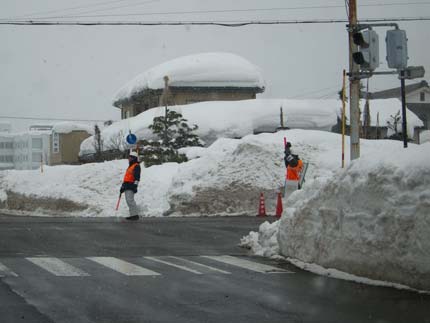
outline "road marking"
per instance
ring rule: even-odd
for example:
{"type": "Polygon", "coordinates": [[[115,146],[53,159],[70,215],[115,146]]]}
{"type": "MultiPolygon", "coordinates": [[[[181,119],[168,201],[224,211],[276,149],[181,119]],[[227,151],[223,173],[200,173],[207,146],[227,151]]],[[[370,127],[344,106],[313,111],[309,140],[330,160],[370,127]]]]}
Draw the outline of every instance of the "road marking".
{"type": "Polygon", "coordinates": [[[172,258],[187,262],[192,264],[206,268],[210,270],[219,272],[225,274],[231,274],[230,272],[226,271],[213,267],[200,263],[189,260],[189,259],[177,257],[171,256],[169,257],[172,258]]]}
{"type": "Polygon", "coordinates": [[[75,276],[89,276],[89,274],[63,261],[57,258],[45,257],[28,257],[27,260],[53,274],[56,276],[66,276],[70,277],[75,276]]]}
{"type": "Polygon", "coordinates": [[[201,257],[210,259],[231,265],[239,267],[253,271],[261,273],[295,273],[290,271],[280,268],[251,261],[236,257],[225,255],[222,256],[201,256],[201,257]]]}
{"type": "Polygon", "coordinates": [[[183,266],[167,261],[158,258],[152,257],[143,257],[146,259],[161,263],[171,266],[187,271],[197,274],[202,274],[202,273],[196,270],[183,266]]]}
{"type": "Polygon", "coordinates": [[[111,257],[86,257],[90,260],[100,264],[111,269],[128,276],[150,276],[161,275],[158,273],[153,271],[139,266],[122,260],[117,258],[111,257]]]}
{"type": "Polygon", "coordinates": [[[1,263],[0,264],[0,277],[11,276],[17,277],[18,275],[7,267],[1,263]]]}

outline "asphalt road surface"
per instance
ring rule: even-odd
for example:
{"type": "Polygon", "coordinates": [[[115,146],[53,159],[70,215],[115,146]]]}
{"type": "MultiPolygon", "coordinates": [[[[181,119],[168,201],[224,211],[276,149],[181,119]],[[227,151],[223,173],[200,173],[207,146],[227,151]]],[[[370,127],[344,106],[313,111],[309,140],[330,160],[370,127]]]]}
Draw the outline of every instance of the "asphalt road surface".
{"type": "Polygon", "coordinates": [[[251,256],[248,250],[238,247],[239,239],[251,231],[258,231],[258,225],[269,218],[251,217],[163,218],[146,218],[134,223],[119,222],[115,219],[93,219],[14,217],[0,215],[0,323],[30,322],[35,323],[110,323],[173,322],[351,322],[430,322],[430,296],[407,291],[370,286],[319,276],[299,269],[284,261],[251,256]]]}

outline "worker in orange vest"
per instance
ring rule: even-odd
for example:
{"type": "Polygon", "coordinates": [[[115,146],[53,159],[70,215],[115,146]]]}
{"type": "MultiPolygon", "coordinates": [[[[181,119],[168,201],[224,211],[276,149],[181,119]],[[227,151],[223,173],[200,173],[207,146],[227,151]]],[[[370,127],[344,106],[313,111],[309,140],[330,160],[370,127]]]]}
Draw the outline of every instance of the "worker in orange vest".
{"type": "Polygon", "coordinates": [[[299,183],[301,172],[303,168],[303,162],[299,157],[298,155],[292,154],[291,149],[291,144],[292,143],[288,142],[285,148],[285,155],[284,159],[286,167],[286,181],[290,182],[297,182],[298,188],[299,189],[301,188],[299,183]]]}
{"type": "Polygon", "coordinates": [[[135,201],[134,196],[137,192],[137,188],[140,180],[141,169],[138,160],[138,154],[135,152],[130,152],[128,159],[129,165],[126,171],[120,190],[120,194],[125,193],[125,197],[127,205],[128,205],[129,209],[130,216],[126,217],[127,220],[138,220],[139,218],[137,205],[135,201]]]}

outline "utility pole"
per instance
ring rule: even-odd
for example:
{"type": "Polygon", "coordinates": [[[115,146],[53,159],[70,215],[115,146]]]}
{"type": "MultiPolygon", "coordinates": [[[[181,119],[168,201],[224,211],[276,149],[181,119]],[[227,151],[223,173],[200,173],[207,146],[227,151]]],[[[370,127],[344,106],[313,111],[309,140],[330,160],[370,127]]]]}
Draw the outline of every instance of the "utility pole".
{"type": "Polygon", "coordinates": [[[406,107],[405,88],[405,71],[401,69],[400,73],[401,87],[401,92],[402,112],[402,130],[403,142],[404,148],[408,148],[407,126],[406,113],[406,107]]]}
{"type": "Polygon", "coordinates": [[[360,78],[358,77],[360,70],[359,65],[355,64],[351,53],[357,52],[358,48],[353,40],[353,36],[357,23],[357,7],[356,0],[349,0],[349,49],[349,64],[350,86],[350,159],[353,160],[360,157],[359,125],[360,123],[359,98],[360,84],[360,78]]]}
{"type": "Polygon", "coordinates": [[[163,97],[164,95],[165,112],[165,116],[164,122],[165,124],[164,139],[166,146],[168,143],[168,133],[167,135],[168,127],[167,119],[168,115],[168,85],[169,79],[167,75],[165,76],[164,77],[164,84],[165,82],[163,97]]]}

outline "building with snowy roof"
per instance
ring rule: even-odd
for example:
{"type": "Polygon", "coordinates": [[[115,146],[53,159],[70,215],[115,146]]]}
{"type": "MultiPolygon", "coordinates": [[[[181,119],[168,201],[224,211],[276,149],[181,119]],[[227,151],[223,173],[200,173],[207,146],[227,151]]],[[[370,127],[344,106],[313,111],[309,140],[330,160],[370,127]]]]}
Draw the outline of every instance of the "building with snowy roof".
{"type": "MultiPolygon", "coordinates": [[[[430,88],[428,82],[424,80],[420,81],[421,82],[410,84],[405,86],[405,94],[406,104],[408,108],[413,112],[423,121],[423,125],[424,129],[430,129],[430,88]]],[[[390,89],[376,92],[368,93],[363,92],[361,95],[364,99],[368,95],[370,100],[376,99],[383,99],[396,98],[401,101],[401,89],[402,88],[398,87],[390,89]]]]}
{"type": "Polygon", "coordinates": [[[124,119],[135,116],[149,109],[167,104],[172,105],[182,105],[206,101],[230,101],[256,99],[256,94],[264,92],[265,84],[260,69],[242,57],[229,53],[201,53],[177,58],[154,67],[139,75],[122,87],[117,93],[113,101],[113,105],[121,110],[121,118],[124,119]],[[166,75],[168,79],[168,91],[164,91],[166,85],[165,80],[166,75]]]}
{"type": "Polygon", "coordinates": [[[50,144],[49,165],[70,164],[79,164],[79,151],[81,143],[87,138],[94,134],[94,130],[90,126],[83,124],[78,124],[71,122],[63,122],[54,124],[50,138],[50,144]]]}

